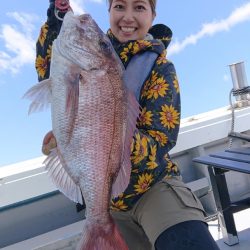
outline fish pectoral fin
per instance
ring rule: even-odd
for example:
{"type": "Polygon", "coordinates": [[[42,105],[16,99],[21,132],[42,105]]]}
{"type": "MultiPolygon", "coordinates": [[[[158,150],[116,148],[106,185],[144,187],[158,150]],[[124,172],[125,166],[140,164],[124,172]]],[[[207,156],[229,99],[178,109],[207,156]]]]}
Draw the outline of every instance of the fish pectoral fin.
{"type": "Polygon", "coordinates": [[[31,103],[29,109],[29,114],[34,112],[41,111],[48,107],[51,102],[51,94],[52,96],[51,89],[51,79],[47,79],[38,83],[32,87],[24,94],[23,98],[30,99],[31,101],[31,103]]]}
{"type": "Polygon", "coordinates": [[[77,116],[78,112],[79,104],[79,77],[77,76],[76,78],[72,79],[69,77],[66,82],[67,82],[67,92],[65,106],[65,112],[66,118],[69,122],[69,139],[70,137],[71,139],[75,124],[75,120],[77,116]]]}
{"type": "Polygon", "coordinates": [[[77,203],[83,204],[83,201],[81,192],[80,188],[73,180],[67,172],[61,161],[59,156],[60,154],[57,148],[54,148],[44,162],[45,166],[45,168],[48,172],[48,175],[51,177],[52,181],[56,186],[59,190],[61,192],[66,196],[73,201],[77,203]]]}
{"type": "Polygon", "coordinates": [[[75,115],[75,112],[76,114],[78,110],[79,92],[79,79],[77,76],[76,78],[72,80],[71,78],[67,79],[67,90],[66,105],[65,109],[66,113],[68,113],[72,112],[73,109],[75,115]]]}

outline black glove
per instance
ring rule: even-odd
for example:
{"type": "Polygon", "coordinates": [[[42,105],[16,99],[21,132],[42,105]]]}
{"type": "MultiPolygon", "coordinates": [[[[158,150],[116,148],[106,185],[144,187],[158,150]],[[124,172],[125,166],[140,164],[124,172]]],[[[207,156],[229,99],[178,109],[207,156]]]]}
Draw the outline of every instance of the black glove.
{"type": "Polygon", "coordinates": [[[55,14],[55,0],[49,0],[50,5],[49,6],[48,10],[47,11],[47,18],[48,16],[47,21],[48,25],[53,26],[57,26],[59,30],[62,24],[62,20],[59,20],[64,18],[63,17],[65,16],[66,12],[63,12],[57,11],[57,15],[59,16],[60,19],[58,19],[55,14]]]}

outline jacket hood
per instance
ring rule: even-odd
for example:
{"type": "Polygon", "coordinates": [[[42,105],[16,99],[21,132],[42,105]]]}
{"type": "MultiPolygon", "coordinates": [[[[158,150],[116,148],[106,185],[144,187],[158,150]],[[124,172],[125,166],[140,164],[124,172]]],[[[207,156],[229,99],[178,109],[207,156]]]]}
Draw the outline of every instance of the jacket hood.
{"type": "Polygon", "coordinates": [[[109,28],[107,34],[112,43],[114,48],[121,59],[125,67],[126,67],[131,58],[136,54],[141,53],[144,51],[151,51],[156,53],[159,55],[161,55],[166,52],[166,50],[168,46],[171,41],[172,36],[172,32],[169,27],[166,26],[162,24],[157,24],[153,26],[152,26],[144,40],[132,40],[124,43],[120,43],[109,28]]]}
{"type": "Polygon", "coordinates": [[[163,24],[157,24],[153,26],[152,26],[149,31],[148,33],[152,35],[154,39],[162,40],[161,41],[165,47],[166,50],[171,41],[172,37],[172,33],[171,29],[167,26],[163,24]]]}

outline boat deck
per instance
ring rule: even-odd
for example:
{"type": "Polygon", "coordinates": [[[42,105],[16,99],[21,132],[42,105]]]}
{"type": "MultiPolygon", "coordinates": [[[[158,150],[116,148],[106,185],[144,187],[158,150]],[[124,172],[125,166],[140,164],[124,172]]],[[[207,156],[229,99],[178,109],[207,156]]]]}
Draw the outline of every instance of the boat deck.
{"type": "MultiPolygon", "coordinates": [[[[45,156],[0,168],[0,192],[1,196],[0,205],[0,229],[1,235],[0,240],[0,249],[5,250],[74,250],[77,243],[80,237],[83,225],[82,220],[84,216],[76,212],[75,205],[67,199],[64,195],[60,194],[48,177],[43,165],[44,157],[45,156]]],[[[182,120],[180,131],[177,143],[170,153],[172,158],[181,167],[181,171],[185,181],[201,200],[206,212],[212,215],[216,212],[216,206],[213,197],[209,179],[209,175],[207,167],[201,166],[197,163],[193,163],[191,159],[223,150],[228,147],[228,133],[231,127],[231,111],[228,106],[224,108],[198,115],[190,118],[186,118],[182,120]]],[[[236,227],[239,238],[239,243],[233,246],[229,246],[224,243],[222,237],[222,232],[218,230],[218,222],[215,220],[209,222],[209,228],[213,237],[217,242],[221,250],[250,250],[250,208],[234,213],[236,227]]],[[[229,171],[226,176],[231,201],[236,201],[249,197],[250,183],[250,175],[229,171]]],[[[250,107],[246,107],[235,110],[235,130],[236,132],[250,135],[249,123],[250,117],[250,107]]],[[[242,146],[247,144],[239,140],[235,140],[233,144],[234,147],[242,146]]]]}
{"type": "MultiPolygon", "coordinates": [[[[82,226],[82,222],[78,222],[67,226],[50,232],[16,244],[3,248],[2,250],[63,250],[74,250],[78,241],[80,237],[82,226]]],[[[216,241],[218,245],[221,250],[250,250],[250,207],[249,209],[243,210],[239,212],[234,214],[235,221],[240,243],[233,246],[229,246],[224,243],[222,237],[222,233],[219,229],[217,220],[209,221],[209,229],[212,235],[216,241]]]]}
{"type": "Polygon", "coordinates": [[[226,245],[223,241],[222,236],[222,232],[218,230],[218,220],[209,222],[209,229],[213,237],[216,241],[218,245],[221,250],[249,250],[250,248],[250,207],[249,209],[243,210],[239,212],[234,214],[234,217],[239,239],[239,244],[238,244],[231,246],[226,245]]]}

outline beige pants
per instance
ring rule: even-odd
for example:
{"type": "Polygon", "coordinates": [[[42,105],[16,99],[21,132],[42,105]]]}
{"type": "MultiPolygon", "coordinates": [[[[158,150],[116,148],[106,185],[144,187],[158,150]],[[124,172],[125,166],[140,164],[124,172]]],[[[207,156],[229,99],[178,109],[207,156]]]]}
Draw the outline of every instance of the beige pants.
{"type": "Polygon", "coordinates": [[[204,216],[205,213],[201,204],[197,197],[192,192],[180,179],[176,178],[166,179],[156,184],[146,193],[142,196],[140,200],[136,203],[132,209],[126,212],[122,212],[112,211],[111,213],[123,236],[127,243],[130,250],[152,250],[155,242],[159,235],[168,228],[179,223],[190,220],[198,220],[205,221],[204,216]]]}

